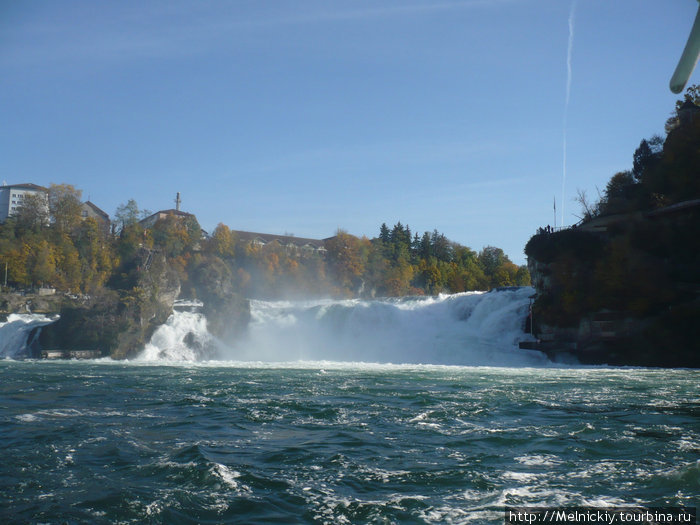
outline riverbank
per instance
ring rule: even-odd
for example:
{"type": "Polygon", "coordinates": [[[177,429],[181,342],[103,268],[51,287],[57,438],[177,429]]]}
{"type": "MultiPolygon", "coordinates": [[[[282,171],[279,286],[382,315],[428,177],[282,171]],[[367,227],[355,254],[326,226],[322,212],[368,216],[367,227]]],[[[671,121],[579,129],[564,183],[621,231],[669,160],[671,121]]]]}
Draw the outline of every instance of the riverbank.
{"type": "Polygon", "coordinates": [[[84,303],[89,298],[82,296],[72,295],[56,292],[50,295],[35,292],[17,291],[4,291],[0,293],[0,319],[5,319],[8,315],[13,313],[20,314],[35,314],[52,315],[59,314],[62,308],[67,305],[75,305],[84,303]]]}

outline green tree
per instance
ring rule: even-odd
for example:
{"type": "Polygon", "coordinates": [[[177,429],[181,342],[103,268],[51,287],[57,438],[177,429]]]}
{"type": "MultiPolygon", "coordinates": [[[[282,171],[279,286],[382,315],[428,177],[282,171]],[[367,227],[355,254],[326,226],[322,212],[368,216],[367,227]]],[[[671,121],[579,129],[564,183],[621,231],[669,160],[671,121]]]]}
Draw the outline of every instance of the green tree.
{"type": "Polygon", "coordinates": [[[644,174],[647,170],[653,169],[660,159],[662,153],[663,143],[663,139],[657,135],[648,140],[643,139],[633,156],[633,164],[632,175],[637,182],[642,181],[644,174]]]}
{"type": "Polygon", "coordinates": [[[169,215],[166,217],[158,220],[151,229],[154,245],[162,249],[169,257],[175,257],[192,250],[196,248],[201,238],[201,228],[196,220],[192,215],[183,219],[174,215],[169,215]]]}
{"type": "Polygon", "coordinates": [[[665,129],[667,133],[669,133],[680,124],[680,114],[683,107],[688,101],[696,105],[700,105],[700,85],[695,84],[688,87],[685,92],[683,98],[676,101],[675,107],[670,118],[666,122],[665,129]]]}
{"type": "Polygon", "coordinates": [[[700,114],[696,114],[693,118],[683,123],[669,133],[665,142],[662,158],[657,167],[653,172],[653,180],[649,181],[653,192],[663,194],[666,200],[663,204],[668,204],[700,198],[700,176],[698,176],[698,168],[700,161],[700,114]]]}
{"type": "Polygon", "coordinates": [[[127,225],[121,229],[116,247],[119,258],[122,263],[127,263],[133,260],[146,239],[145,230],[137,223],[127,225]]]}
{"type": "Polygon", "coordinates": [[[139,209],[137,203],[134,199],[129,199],[126,204],[119,205],[116,210],[114,216],[114,223],[116,228],[119,232],[127,226],[135,224],[143,217],[139,209]]]}
{"type": "Polygon", "coordinates": [[[16,214],[13,218],[18,229],[22,232],[38,232],[49,223],[49,212],[46,197],[40,194],[26,194],[16,214]]]}
{"type": "Polygon", "coordinates": [[[496,270],[505,263],[510,261],[501,248],[490,246],[485,246],[478,255],[478,260],[484,271],[487,275],[491,275],[495,274],[496,270]]]}
{"type": "Polygon", "coordinates": [[[379,238],[383,243],[389,243],[390,241],[390,232],[385,222],[381,224],[379,238]]]}
{"type": "Polygon", "coordinates": [[[602,208],[605,213],[620,213],[628,211],[636,204],[634,200],[634,192],[637,186],[633,174],[629,171],[623,171],[614,175],[607,184],[604,192],[604,196],[601,205],[602,208]]]}
{"type": "Polygon", "coordinates": [[[440,293],[443,289],[447,276],[442,273],[438,265],[438,260],[433,257],[429,259],[422,259],[419,263],[414,275],[414,283],[428,293],[434,295],[440,293]]]}
{"type": "Polygon", "coordinates": [[[515,278],[515,284],[518,286],[531,286],[531,278],[527,265],[522,265],[518,267],[515,278]]]}
{"type": "Polygon", "coordinates": [[[368,253],[367,261],[365,266],[365,270],[363,274],[368,286],[368,291],[384,293],[383,286],[384,277],[390,266],[390,263],[386,256],[383,247],[383,243],[380,245],[373,243],[368,253]]]}
{"type": "Polygon", "coordinates": [[[386,272],[383,284],[383,288],[388,296],[392,296],[397,297],[405,295],[411,292],[411,283],[414,277],[414,267],[404,260],[399,260],[396,264],[392,265],[386,272]]]}
{"type": "Polygon", "coordinates": [[[512,286],[516,284],[516,275],[518,271],[518,267],[510,261],[502,249],[491,246],[487,246],[479,253],[478,258],[479,264],[482,268],[487,279],[488,279],[490,288],[502,286],[512,286]]]}
{"type": "Polygon", "coordinates": [[[431,241],[431,252],[439,261],[450,261],[452,258],[452,247],[449,241],[444,234],[439,233],[436,229],[431,235],[430,243],[431,241]]]}
{"type": "Polygon", "coordinates": [[[408,226],[404,227],[400,221],[392,228],[389,234],[389,243],[387,247],[387,254],[395,264],[400,261],[404,261],[408,262],[410,258],[411,244],[412,239],[410,230],[408,226]]]}
{"type": "Polygon", "coordinates": [[[418,256],[422,259],[427,259],[433,255],[432,245],[430,233],[426,231],[421,238],[421,240],[418,249],[418,256]]]}

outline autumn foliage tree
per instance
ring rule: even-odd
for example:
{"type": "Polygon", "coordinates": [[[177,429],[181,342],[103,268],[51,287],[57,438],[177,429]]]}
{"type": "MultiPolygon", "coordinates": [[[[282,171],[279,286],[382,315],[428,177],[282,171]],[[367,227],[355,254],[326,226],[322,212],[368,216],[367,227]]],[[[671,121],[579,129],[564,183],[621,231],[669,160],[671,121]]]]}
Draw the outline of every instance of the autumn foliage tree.
{"type": "Polygon", "coordinates": [[[104,288],[132,290],[154,251],[163,254],[179,277],[183,292],[195,295],[203,288],[203,275],[215,278],[226,287],[251,297],[271,298],[308,296],[396,296],[484,290],[497,286],[530,284],[526,268],[515,266],[499,248],[487,247],[479,253],[453,242],[436,230],[419,234],[400,222],[391,227],[382,223],[377,238],[356,237],[340,229],[319,248],[309,249],[274,240],[263,245],[239,239],[229,227],[221,223],[208,235],[204,235],[194,215],[170,214],[152,223],[140,222],[148,212],[140,209],[133,198],[117,208],[111,232],[81,213],[81,191],[69,184],[52,184],[47,199],[28,197],[17,215],[0,225],[0,259],[7,264],[8,284],[21,287],[44,285],[75,293],[97,294],[104,288]]]}
{"type": "Polygon", "coordinates": [[[355,237],[342,230],[338,230],[335,236],[326,242],[327,260],[329,270],[335,281],[341,289],[351,293],[358,290],[361,284],[366,262],[367,252],[367,240],[355,237]]]}
{"type": "Polygon", "coordinates": [[[48,286],[71,292],[91,292],[102,287],[111,276],[116,259],[114,252],[114,243],[112,237],[92,219],[83,218],[81,214],[80,190],[69,184],[51,184],[47,199],[41,195],[27,195],[16,215],[9,218],[0,226],[0,256],[7,264],[7,284],[21,287],[48,286]]]}
{"type": "Polygon", "coordinates": [[[53,230],[59,234],[73,234],[75,230],[81,222],[81,199],[82,191],[69,184],[51,184],[48,195],[49,207],[53,230]]]}

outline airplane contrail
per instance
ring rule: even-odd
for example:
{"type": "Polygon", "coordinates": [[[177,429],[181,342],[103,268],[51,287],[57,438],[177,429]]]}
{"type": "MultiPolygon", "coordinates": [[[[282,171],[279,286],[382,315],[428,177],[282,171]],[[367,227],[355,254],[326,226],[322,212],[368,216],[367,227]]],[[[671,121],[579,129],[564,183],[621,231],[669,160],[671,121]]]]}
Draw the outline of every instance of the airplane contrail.
{"type": "Polygon", "coordinates": [[[561,226],[564,226],[565,190],[567,166],[567,122],[572,80],[572,54],[574,39],[574,20],[576,0],[572,0],[568,21],[569,33],[567,53],[567,75],[565,103],[563,121],[563,163],[562,186],[561,213],[561,226]]]}

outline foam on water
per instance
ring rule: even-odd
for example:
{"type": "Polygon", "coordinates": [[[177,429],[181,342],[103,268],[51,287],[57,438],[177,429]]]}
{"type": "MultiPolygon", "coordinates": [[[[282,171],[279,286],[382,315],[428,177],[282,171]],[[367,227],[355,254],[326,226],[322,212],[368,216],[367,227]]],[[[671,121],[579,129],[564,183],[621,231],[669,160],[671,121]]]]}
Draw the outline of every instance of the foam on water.
{"type": "Polygon", "coordinates": [[[393,363],[486,366],[540,366],[548,362],[540,353],[518,350],[517,343],[530,337],[523,330],[532,288],[526,287],[482,293],[477,292],[414,298],[365,300],[269,301],[251,300],[251,322],[247,333],[231,347],[212,346],[213,338],[206,330],[206,321],[202,315],[189,312],[175,312],[165,325],[158,330],[141,356],[145,360],[193,361],[203,359],[215,359],[228,361],[285,363],[299,361],[393,363]]]}
{"type": "Polygon", "coordinates": [[[213,339],[207,330],[206,319],[203,314],[189,311],[175,311],[168,319],[166,323],[158,328],[140,355],[139,360],[151,361],[155,360],[196,361],[204,356],[213,339]]]}
{"type": "Polygon", "coordinates": [[[699,492],[698,371],[686,370],[523,367],[475,367],[327,362],[276,363],[208,361],[200,362],[22,361],[0,360],[2,406],[0,415],[11,461],[0,462],[0,506],[18,522],[122,522],[180,523],[195,515],[198,522],[219,523],[325,522],[330,523],[503,523],[503,506],[696,505],[699,492]],[[658,398],[659,385],[663,385],[664,403],[658,398]]]}
{"type": "MultiPolygon", "coordinates": [[[[533,288],[518,288],[489,292],[469,292],[461,294],[377,300],[251,301],[251,322],[247,333],[232,345],[226,346],[209,333],[205,316],[198,311],[203,304],[196,302],[178,302],[173,313],[164,325],[158,328],[135,362],[190,363],[215,360],[226,364],[287,366],[291,363],[339,363],[423,364],[454,366],[541,366],[549,363],[541,353],[518,350],[517,343],[530,337],[522,331],[533,288]]],[[[5,323],[0,323],[0,357],[18,358],[27,356],[31,342],[27,340],[32,330],[55,320],[40,315],[12,314],[5,323]]]]}

